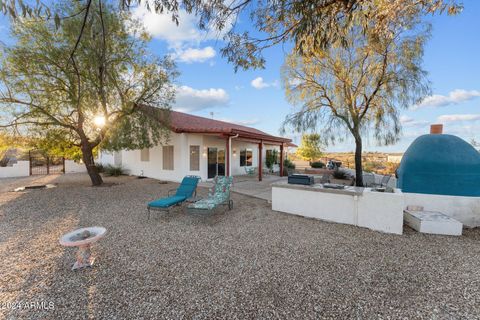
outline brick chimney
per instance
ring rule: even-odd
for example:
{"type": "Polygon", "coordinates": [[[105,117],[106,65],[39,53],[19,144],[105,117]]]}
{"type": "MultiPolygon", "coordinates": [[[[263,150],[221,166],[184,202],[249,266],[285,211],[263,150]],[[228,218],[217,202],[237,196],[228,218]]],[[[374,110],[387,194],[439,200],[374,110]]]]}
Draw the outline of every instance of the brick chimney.
{"type": "Polygon", "coordinates": [[[441,124],[432,124],[430,128],[430,134],[442,134],[443,132],[443,125],[441,124]]]}

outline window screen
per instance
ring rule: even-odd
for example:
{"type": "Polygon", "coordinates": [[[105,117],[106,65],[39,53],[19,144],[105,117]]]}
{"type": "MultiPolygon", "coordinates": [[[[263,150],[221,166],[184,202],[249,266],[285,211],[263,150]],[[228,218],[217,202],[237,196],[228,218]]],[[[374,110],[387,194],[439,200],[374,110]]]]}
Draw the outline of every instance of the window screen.
{"type": "Polygon", "coordinates": [[[174,170],[174,147],[172,146],[163,146],[162,150],[163,158],[163,170],[174,170]]]}
{"type": "Polygon", "coordinates": [[[192,145],[190,147],[190,171],[199,171],[200,169],[200,146],[192,145]]]}
{"type": "Polygon", "coordinates": [[[140,160],[144,162],[150,161],[149,160],[149,148],[143,148],[145,149],[141,149],[141,153],[140,155],[141,159],[140,160]]]}

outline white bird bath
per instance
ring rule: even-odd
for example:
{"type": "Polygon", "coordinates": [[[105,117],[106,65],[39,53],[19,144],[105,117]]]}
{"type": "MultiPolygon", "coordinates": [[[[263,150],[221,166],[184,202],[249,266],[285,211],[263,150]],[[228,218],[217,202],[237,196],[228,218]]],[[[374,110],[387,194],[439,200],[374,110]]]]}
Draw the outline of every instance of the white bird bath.
{"type": "Polygon", "coordinates": [[[60,244],[67,247],[78,247],[78,249],[76,257],[76,261],[73,266],[71,270],[75,270],[87,267],[91,267],[93,265],[95,258],[91,256],[91,245],[97,241],[105,235],[106,229],[102,227],[89,227],[85,228],[81,228],[73,231],[62,236],[60,240],[60,244]]]}

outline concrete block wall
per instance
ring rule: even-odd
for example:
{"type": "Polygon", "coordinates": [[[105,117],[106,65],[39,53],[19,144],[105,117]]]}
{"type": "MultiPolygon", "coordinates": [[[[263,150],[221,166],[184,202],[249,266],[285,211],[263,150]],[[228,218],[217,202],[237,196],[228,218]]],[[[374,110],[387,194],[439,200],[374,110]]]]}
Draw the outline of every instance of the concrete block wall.
{"type": "Polygon", "coordinates": [[[0,167],[0,178],[16,177],[20,177],[29,176],[30,174],[30,162],[28,161],[19,161],[11,166],[4,167],[0,167]]]}
{"type": "Polygon", "coordinates": [[[72,160],[65,160],[65,173],[82,173],[86,172],[86,168],[84,164],[76,162],[72,160]]]}

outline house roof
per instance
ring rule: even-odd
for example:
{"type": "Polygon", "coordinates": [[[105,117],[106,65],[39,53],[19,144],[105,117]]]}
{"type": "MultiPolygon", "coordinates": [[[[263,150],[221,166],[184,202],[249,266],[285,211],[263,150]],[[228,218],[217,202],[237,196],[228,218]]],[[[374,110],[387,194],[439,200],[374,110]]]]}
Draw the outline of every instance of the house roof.
{"type": "Polygon", "coordinates": [[[291,139],[271,135],[257,129],[223,121],[216,120],[175,111],[171,111],[170,119],[171,121],[172,130],[176,132],[207,133],[219,133],[221,134],[246,136],[253,138],[286,143],[291,142],[291,139]]]}
{"type": "MultiPolygon", "coordinates": [[[[256,140],[261,140],[266,142],[283,143],[291,143],[291,139],[274,136],[257,129],[241,125],[236,124],[193,115],[176,111],[170,111],[169,116],[169,123],[171,130],[177,133],[195,133],[218,134],[228,136],[234,136],[238,134],[240,138],[256,140]]],[[[141,107],[147,108],[149,113],[155,108],[143,106],[141,107]]]]}

